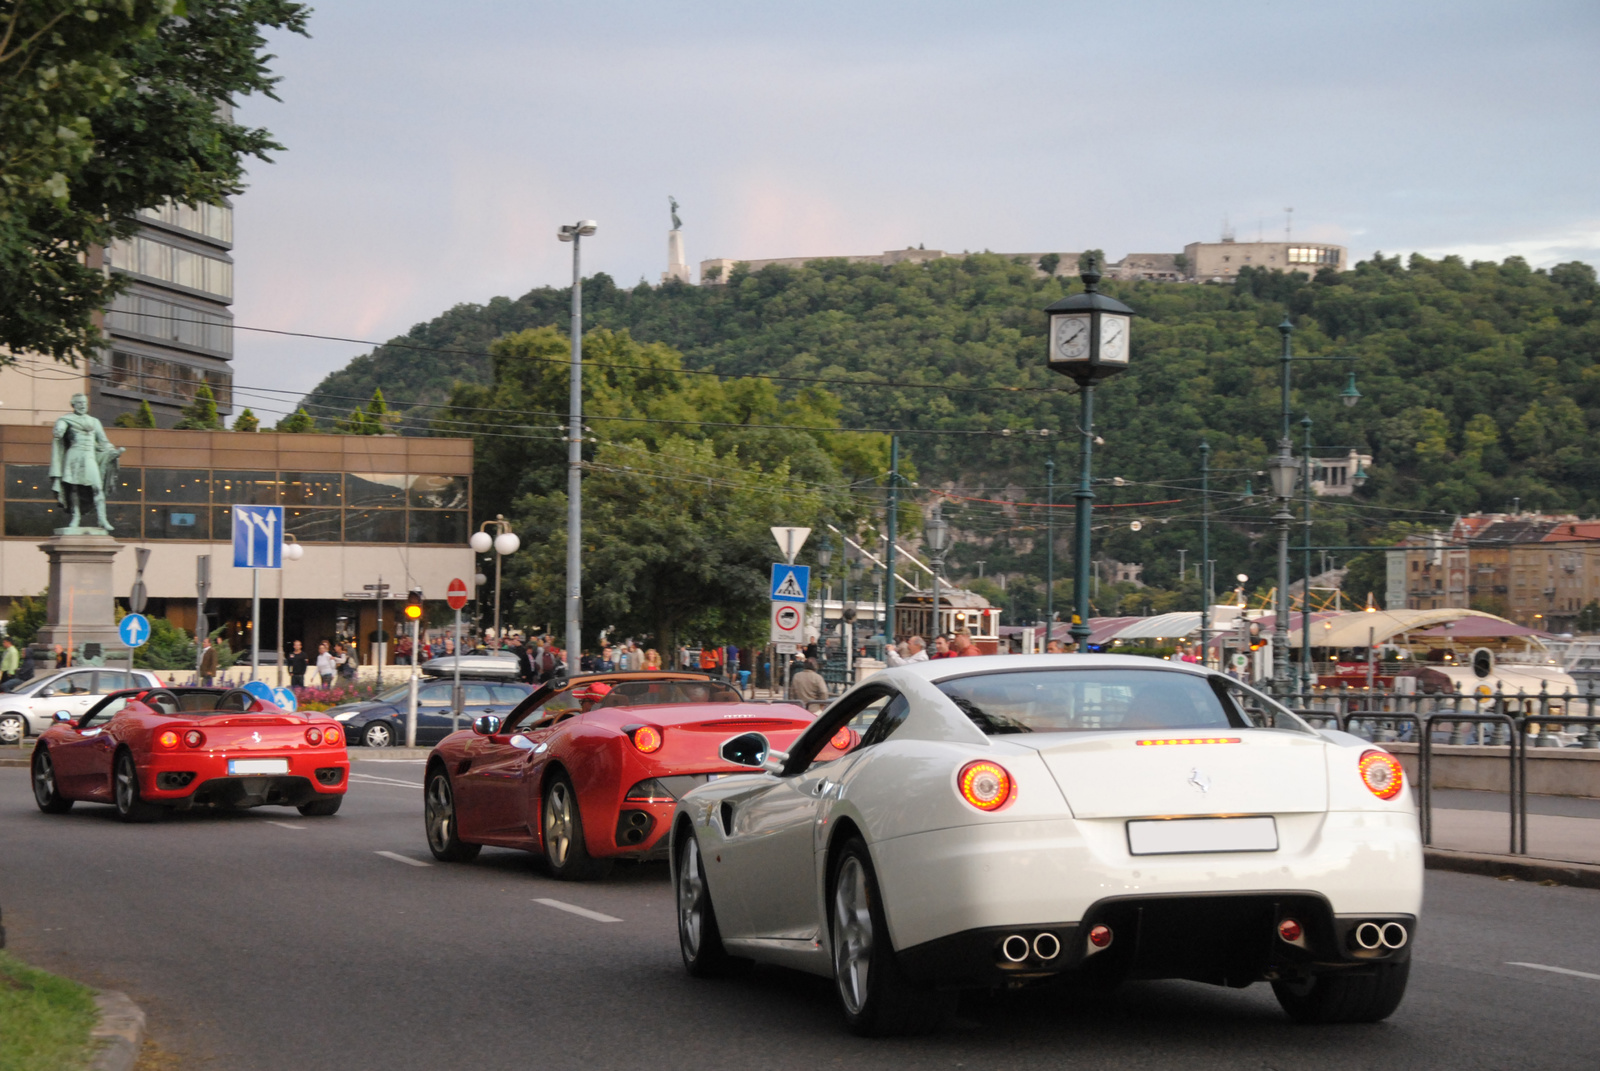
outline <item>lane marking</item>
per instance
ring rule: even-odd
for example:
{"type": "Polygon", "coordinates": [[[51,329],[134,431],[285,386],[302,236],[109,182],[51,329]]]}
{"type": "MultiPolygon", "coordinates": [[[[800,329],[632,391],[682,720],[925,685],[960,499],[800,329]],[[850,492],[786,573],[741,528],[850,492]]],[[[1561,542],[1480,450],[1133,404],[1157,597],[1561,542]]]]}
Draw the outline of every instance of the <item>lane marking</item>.
{"type": "Polygon", "coordinates": [[[622,922],[622,919],[561,901],[547,898],[535,898],[534,902],[577,915],[599,922],[608,923],[615,923],[622,922]]]}
{"type": "Polygon", "coordinates": [[[356,773],[351,773],[348,778],[353,782],[380,785],[390,787],[401,787],[412,789],[423,787],[422,783],[382,777],[375,775],[356,773]]]}
{"type": "Polygon", "coordinates": [[[270,820],[266,820],[266,824],[292,830],[304,830],[309,827],[301,825],[296,825],[278,821],[270,820]]]}
{"type": "Polygon", "coordinates": [[[427,867],[432,864],[418,860],[394,852],[381,850],[373,853],[382,857],[417,867],[427,867]]]}
{"type": "Polygon", "coordinates": [[[1521,967],[1600,981],[1600,974],[1581,971],[1555,966],[1521,962],[1512,962],[1508,961],[1508,965],[1521,967]]]}

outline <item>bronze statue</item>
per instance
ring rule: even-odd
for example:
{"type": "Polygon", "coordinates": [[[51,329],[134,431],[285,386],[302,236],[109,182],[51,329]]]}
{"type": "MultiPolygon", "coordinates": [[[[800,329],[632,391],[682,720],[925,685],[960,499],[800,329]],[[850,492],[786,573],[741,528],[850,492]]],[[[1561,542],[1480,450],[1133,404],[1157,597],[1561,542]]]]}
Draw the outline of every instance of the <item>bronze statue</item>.
{"type": "Polygon", "coordinates": [[[119,458],[125,449],[114,446],[108,439],[101,422],[89,414],[87,396],[79,392],[71,398],[73,413],[61,417],[54,424],[50,469],[51,486],[61,506],[71,510],[71,522],[65,534],[79,534],[85,496],[92,501],[100,531],[106,534],[113,530],[106,516],[106,503],[110,490],[119,476],[119,458]]]}
{"type": "Polygon", "coordinates": [[[673,196],[669,195],[669,200],[672,224],[672,227],[675,231],[681,229],[682,223],[678,215],[678,211],[679,205],[673,196]]]}

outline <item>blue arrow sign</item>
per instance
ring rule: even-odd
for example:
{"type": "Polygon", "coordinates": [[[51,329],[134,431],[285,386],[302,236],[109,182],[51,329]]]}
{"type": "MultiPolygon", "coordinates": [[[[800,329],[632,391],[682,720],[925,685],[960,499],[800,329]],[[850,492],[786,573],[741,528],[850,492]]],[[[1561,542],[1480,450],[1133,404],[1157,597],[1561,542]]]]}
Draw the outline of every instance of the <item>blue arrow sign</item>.
{"type": "Polygon", "coordinates": [[[119,636],[125,647],[134,648],[144,645],[150,637],[151,629],[148,619],[140,613],[129,613],[122,618],[118,625],[119,636]]]}
{"type": "Polygon", "coordinates": [[[771,584],[771,600],[776,601],[785,601],[803,603],[808,600],[809,578],[809,566],[791,565],[784,563],[774,563],[772,567],[771,584]]]}
{"type": "Polygon", "coordinates": [[[274,688],[262,681],[252,680],[242,685],[242,690],[261,700],[270,703],[275,703],[274,688]]]}
{"type": "Polygon", "coordinates": [[[284,508],[280,506],[267,506],[234,504],[232,508],[232,536],[235,567],[277,569],[282,567],[284,508]]]}
{"type": "Polygon", "coordinates": [[[290,688],[273,688],[273,702],[283,710],[293,712],[297,707],[296,697],[290,688]]]}

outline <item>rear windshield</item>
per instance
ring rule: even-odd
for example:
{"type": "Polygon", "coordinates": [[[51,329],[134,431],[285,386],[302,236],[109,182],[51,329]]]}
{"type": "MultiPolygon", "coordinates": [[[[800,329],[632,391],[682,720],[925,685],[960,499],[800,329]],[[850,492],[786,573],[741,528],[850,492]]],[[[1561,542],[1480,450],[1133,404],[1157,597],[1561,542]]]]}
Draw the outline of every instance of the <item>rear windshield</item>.
{"type": "Polygon", "coordinates": [[[985,734],[1135,730],[1192,730],[1244,728],[1249,724],[1232,701],[1224,700],[1205,677],[1172,671],[1113,668],[1087,669],[1047,669],[978,674],[941,682],[938,686],[985,734]]]}

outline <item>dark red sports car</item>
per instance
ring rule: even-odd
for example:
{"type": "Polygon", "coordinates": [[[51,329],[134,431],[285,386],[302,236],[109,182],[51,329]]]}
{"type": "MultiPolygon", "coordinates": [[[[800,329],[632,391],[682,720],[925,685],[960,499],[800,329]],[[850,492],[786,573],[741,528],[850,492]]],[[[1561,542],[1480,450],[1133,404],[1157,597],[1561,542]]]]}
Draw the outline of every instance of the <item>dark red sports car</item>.
{"type": "MultiPolygon", "coordinates": [[[[440,861],[471,861],[485,844],[541,852],[553,876],[576,880],[602,876],[616,858],[664,858],[675,798],[717,776],[752,772],[719,757],[720,744],[746,732],[761,732],[780,750],[811,724],[814,716],[799,705],[746,703],[733,686],[700,673],[636,672],[586,675],[542,686],[503,719],[487,716],[439,743],[428,757],[425,776],[425,828],[430,849],[440,861]]],[[[855,741],[838,740],[844,751],[855,741]]]]}
{"type": "Polygon", "coordinates": [[[205,806],[243,808],[264,805],[295,806],[304,816],[336,814],[347,788],[349,764],[342,727],[325,715],[289,713],[238,688],[174,687],[113,692],[76,719],[64,713],[40,736],[31,764],[35,801],[45,813],[64,813],[78,801],[111,803],[125,822],[150,821],[168,810],[205,806]]]}

